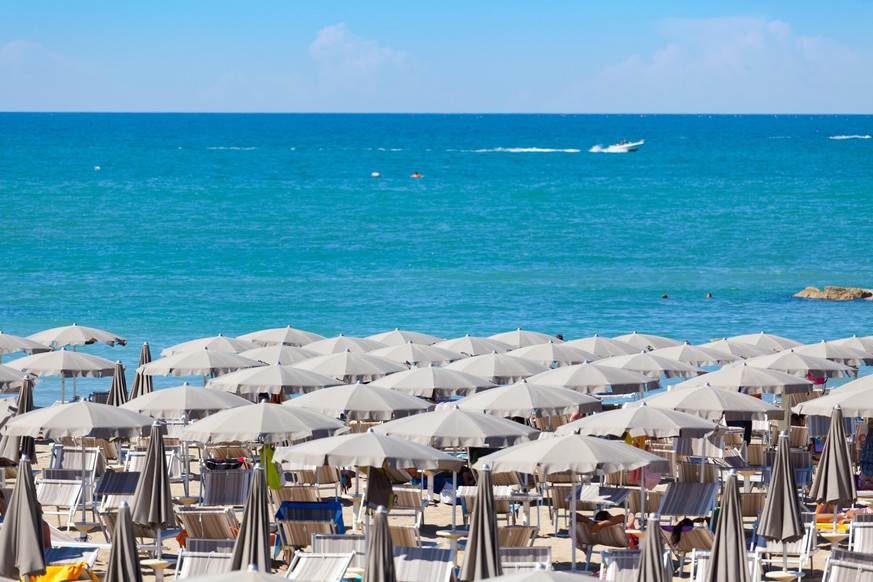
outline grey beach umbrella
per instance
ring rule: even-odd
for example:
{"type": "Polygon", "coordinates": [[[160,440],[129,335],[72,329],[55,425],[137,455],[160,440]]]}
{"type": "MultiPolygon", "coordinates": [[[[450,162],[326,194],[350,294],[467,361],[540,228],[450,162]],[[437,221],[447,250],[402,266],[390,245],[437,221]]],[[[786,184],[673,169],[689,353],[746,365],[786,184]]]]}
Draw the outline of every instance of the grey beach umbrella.
{"type": "Polygon", "coordinates": [[[265,471],[259,463],[253,470],[251,483],[243,516],[240,526],[239,534],[234,545],[231,562],[231,570],[240,570],[251,564],[256,565],[258,570],[264,572],[269,572],[271,568],[270,554],[271,550],[269,526],[270,522],[265,471]]]}
{"type": "Polygon", "coordinates": [[[130,509],[127,503],[123,502],[119,509],[115,529],[111,537],[111,545],[106,573],[104,582],[142,582],[143,578],[139,560],[130,509]]]}
{"type": "Polygon", "coordinates": [[[424,368],[415,368],[402,372],[393,373],[383,378],[374,381],[370,385],[388,388],[430,400],[437,400],[449,398],[455,396],[465,396],[496,387],[493,383],[468,373],[434,366],[429,366],[424,368]]]}
{"type": "Polygon", "coordinates": [[[256,343],[238,338],[230,337],[219,334],[215,336],[200,338],[176,344],[165,349],[160,352],[161,357],[166,357],[182,353],[207,349],[215,352],[238,353],[260,347],[256,343]]]}
{"type": "MultiPolygon", "coordinates": [[[[36,460],[35,442],[33,437],[25,436],[12,436],[4,434],[0,440],[0,457],[17,463],[22,457],[27,456],[29,459],[36,460]]],[[[33,410],[33,384],[27,380],[20,389],[15,416],[22,415],[33,410]]]]}
{"type": "Polygon", "coordinates": [[[490,467],[486,464],[478,473],[476,501],[470,519],[470,530],[465,552],[464,563],[460,573],[460,578],[462,582],[486,579],[502,575],[502,570],[499,557],[498,532],[495,509],[494,494],[490,467]]]}
{"type": "MultiPolygon", "coordinates": [[[[771,471],[771,477],[765,501],[760,516],[757,531],[759,535],[767,539],[778,541],[785,543],[795,541],[801,538],[804,533],[804,527],[801,516],[800,502],[797,491],[794,473],[790,458],[790,445],[788,434],[783,432],[780,436],[775,459],[771,471]]],[[[783,549],[783,571],[787,571],[787,554],[783,549]]]]}
{"type": "Polygon", "coordinates": [[[707,582],[749,582],[750,578],[746,553],[746,548],[743,525],[742,509],[736,475],[732,472],[726,480],[722,495],[722,500],[711,554],[706,576],[707,582]]]}
{"type": "Polygon", "coordinates": [[[301,347],[310,343],[324,339],[325,337],[315,333],[295,328],[289,325],[283,328],[274,328],[261,330],[239,336],[239,339],[250,341],[262,346],[285,345],[295,347],[301,347]]]}
{"type": "Polygon", "coordinates": [[[157,419],[168,420],[178,420],[184,416],[188,420],[200,419],[209,415],[226,409],[252,405],[250,401],[235,394],[193,386],[186,383],[180,386],[148,393],[132,399],[125,403],[122,408],[135,411],[157,419]]]}
{"type": "Polygon", "coordinates": [[[37,508],[37,497],[30,460],[24,456],[19,463],[18,473],[0,532],[0,575],[15,578],[44,574],[46,570],[45,547],[41,518],[37,508]]]}
{"type": "Polygon", "coordinates": [[[396,346],[403,345],[409,342],[425,345],[432,345],[445,339],[423,333],[395,328],[394,330],[367,336],[367,339],[377,341],[389,346],[396,346]]]}
{"type": "Polygon", "coordinates": [[[433,404],[414,396],[398,391],[360,383],[325,388],[296,397],[282,405],[286,407],[306,409],[336,418],[343,417],[350,420],[388,420],[417,414],[433,409],[433,404]]]}
{"type": "Polygon", "coordinates": [[[135,373],[133,386],[130,393],[129,398],[131,400],[143,395],[153,392],[153,380],[151,376],[142,374],[138,369],[152,361],[150,349],[148,342],[144,342],[141,350],[137,369],[135,373]]]}
{"type": "Polygon", "coordinates": [[[159,531],[156,537],[156,557],[160,560],[162,547],[159,534],[161,529],[174,526],[176,522],[173,509],[163,436],[166,432],[166,426],[156,421],[152,424],[144,467],[139,478],[133,498],[131,514],[133,522],[155,528],[159,531]]]}
{"type": "Polygon", "coordinates": [[[127,400],[127,389],[124,366],[119,360],[115,365],[112,381],[108,398],[107,404],[113,406],[122,406],[127,400]]]}
{"type": "Polygon", "coordinates": [[[648,530],[650,534],[644,537],[641,550],[639,569],[637,573],[636,582],[672,582],[672,575],[664,560],[664,544],[662,535],[656,535],[659,529],[659,519],[654,514],[648,517],[648,530]]]}
{"type": "Polygon", "coordinates": [[[87,345],[95,343],[104,343],[110,346],[117,344],[126,345],[126,339],[111,332],[95,328],[75,324],[45,330],[28,336],[27,339],[55,347],[87,345]]]}
{"type": "Polygon", "coordinates": [[[2,363],[2,354],[9,353],[22,352],[29,354],[51,351],[51,347],[42,343],[25,338],[9,334],[6,334],[0,331],[0,363],[2,363]]]}
{"type": "MultiPolygon", "coordinates": [[[[61,401],[65,402],[65,379],[71,377],[105,377],[113,374],[115,367],[114,363],[107,359],[63,349],[56,351],[33,354],[10,362],[7,366],[39,376],[61,376],[61,401]]],[[[74,385],[74,399],[76,390],[74,385]]]]}
{"type": "Polygon", "coordinates": [[[373,523],[370,528],[367,550],[367,558],[364,577],[364,582],[396,582],[396,575],[393,552],[393,546],[388,521],[388,512],[384,506],[379,506],[376,510],[373,523]]]}
{"type": "Polygon", "coordinates": [[[244,442],[249,443],[262,442],[273,443],[287,440],[292,441],[313,438],[317,439],[347,431],[347,427],[342,422],[314,411],[262,402],[255,404],[232,408],[218,412],[185,427],[180,434],[181,440],[209,443],[230,442],[244,442]]]}
{"type": "MultiPolygon", "coordinates": [[[[838,504],[855,501],[857,495],[851,459],[845,433],[842,410],[839,406],[835,406],[832,413],[830,425],[819,463],[816,469],[809,495],[819,503],[838,504]]],[[[838,512],[837,508],[832,512],[834,516],[835,526],[838,512]]]]}

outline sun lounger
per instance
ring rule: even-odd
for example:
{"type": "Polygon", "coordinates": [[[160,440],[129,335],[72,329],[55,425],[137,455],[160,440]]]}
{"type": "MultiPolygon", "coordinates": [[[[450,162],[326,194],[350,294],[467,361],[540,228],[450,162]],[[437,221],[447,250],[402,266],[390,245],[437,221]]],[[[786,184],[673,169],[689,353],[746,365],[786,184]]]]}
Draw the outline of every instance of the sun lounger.
{"type": "MultiPolygon", "coordinates": [[[[134,536],[137,541],[137,545],[138,549],[143,550],[153,551],[157,548],[157,544],[165,540],[174,538],[180,533],[177,528],[156,529],[146,525],[138,524],[134,522],[133,527],[134,536]]],[[[118,515],[115,511],[98,512],[98,518],[103,530],[107,543],[111,543],[113,533],[117,523],[118,515]]]]}
{"type": "Polygon", "coordinates": [[[251,471],[247,469],[235,469],[213,470],[203,469],[201,473],[201,487],[202,505],[211,506],[217,505],[241,507],[246,504],[251,475],[251,471]]]}
{"type": "Polygon", "coordinates": [[[704,550],[708,551],[712,549],[714,541],[714,533],[706,527],[684,527],[678,541],[674,543],[673,538],[673,530],[672,526],[662,526],[661,532],[664,539],[665,547],[669,548],[676,557],[678,561],[678,565],[675,570],[681,574],[687,556],[695,551],[704,550]]]}
{"type": "Polygon", "coordinates": [[[859,513],[854,516],[850,526],[849,549],[854,552],[873,554],[873,514],[869,513],[859,513]]]}
{"type": "Polygon", "coordinates": [[[98,511],[107,511],[111,509],[118,509],[123,501],[131,505],[140,475],[140,472],[118,471],[108,471],[100,477],[95,488],[95,498],[98,504],[98,511]]]}
{"type": "Polygon", "coordinates": [[[611,550],[602,553],[602,560],[600,574],[600,578],[609,582],[636,582],[638,572],[640,563],[641,550],[611,550]]]}
{"type": "Polygon", "coordinates": [[[287,551],[293,548],[302,548],[309,545],[313,534],[343,534],[345,529],[342,517],[342,505],[336,501],[314,503],[294,502],[283,502],[275,515],[283,550],[287,551]]]}
{"type": "Polygon", "coordinates": [[[516,547],[503,546],[502,543],[499,547],[499,558],[504,574],[508,574],[523,571],[541,569],[552,570],[552,556],[550,547],[542,546],[516,547]]]}
{"type": "Polygon", "coordinates": [[[289,579],[304,582],[341,582],[355,555],[355,552],[343,553],[327,553],[319,554],[298,552],[294,556],[285,577],[289,579]]]}
{"type": "Polygon", "coordinates": [[[363,569],[366,565],[366,557],[367,543],[365,534],[313,534],[311,541],[312,553],[345,553],[354,552],[355,555],[351,563],[351,567],[363,569]]]}
{"type": "Polygon", "coordinates": [[[661,502],[658,513],[662,517],[708,517],[714,508],[718,487],[718,483],[680,482],[673,482],[668,485],[661,502]]]}
{"type": "Polygon", "coordinates": [[[827,560],[822,577],[822,582],[873,582],[873,555],[834,549],[827,560]]]}
{"type": "Polygon", "coordinates": [[[394,554],[395,569],[397,582],[450,582],[453,578],[455,554],[454,550],[439,548],[428,548],[394,547],[394,554]]]}
{"type": "Polygon", "coordinates": [[[526,547],[533,546],[539,530],[533,526],[505,526],[498,528],[498,543],[499,547],[526,547]]]}
{"type": "MultiPolygon", "coordinates": [[[[53,445],[51,451],[52,459],[51,468],[58,469],[69,469],[82,470],[82,451],[80,447],[53,445]]],[[[89,448],[85,448],[85,466],[86,476],[93,481],[98,476],[103,474],[106,469],[105,459],[103,458],[102,449],[94,447],[89,448]]]]}
{"type": "Polygon", "coordinates": [[[323,466],[309,469],[302,469],[292,470],[286,474],[290,477],[290,481],[298,485],[312,485],[320,492],[324,489],[332,490],[334,499],[338,499],[339,495],[339,488],[341,481],[341,476],[339,470],[335,468],[323,466]]]}
{"type": "Polygon", "coordinates": [[[50,548],[45,550],[46,566],[46,580],[67,580],[92,579],[93,575],[92,570],[97,560],[99,547],[70,547],[50,548]]]}
{"type": "Polygon", "coordinates": [[[761,562],[765,564],[771,564],[781,568],[783,552],[788,556],[788,563],[799,569],[806,569],[812,566],[812,555],[816,548],[817,538],[816,515],[810,512],[803,512],[802,516],[804,527],[804,536],[799,540],[782,545],[782,542],[769,540],[759,537],[756,544],[756,550],[761,556],[761,562]]]}
{"type": "Polygon", "coordinates": [[[36,491],[37,499],[43,507],[44,514],[58,516],[58,525],[63,526],[69,526],[74,520],[74,515],[81,507],[82,482],[78,480],[41,479],[36,482],[36,491]],[[47,508],[55,508],[53,510],[47,508]]]}
{"type": "Polygon", "coordinates": [[[177,517],[182,527],[190,538],[200,538],[225,540],[235,538],[238,532],[240,524],[232,507],[180,507],[177,511],[177,517]]]}
{"type": "MultiPolygon", "coordinates": [[[[696,549],[692,552],[690,582],[705,582],[708,580],[706,575],[711,555],[711,550],[700,550],[696,549]]],[[[760,582],[762,573],[761,569],[760,556],[757,552],[749,551],[747,554],[747,560],[750,576],[750,582],[760,582]]]]}
{"type": "Polygon", "coordinates": [[[294,486],[286,486],[280,489],[270,489],[270,494],[275,508],[278,509],[282,502],[286,501],[297,502],[319,502],[318,490],[315,487],[307,485],[296,485],[294,486]]]}
{"type": "Polygon", "coordinates": [[[214,552],[190,552],[186,550],[181,550],[178,556],[175,574],[175,579],[185,579],[197,576],[206,576],[212,574],[220,574],[232,571],[231,570],[232,553],[214,552]]]}
{"type": "Polygon", "coordinates": [[[232,553],[236,540],[234,539],[220,539],[190,538],[185,538],[185,550],[190,552],[205,553],[232,553]]]}
{"type": "Polygon", "coordinates": [[[576,543],[577,547],[585,552],[585,563],[587,568],[590,563],[591,555],[595,546],[606,546],[614,548],[629,548],[630,543],[623,525],[614,525],[602,528],[596,532],[592,532],[589,524],[585,522],[576,522],[576,543]]]}

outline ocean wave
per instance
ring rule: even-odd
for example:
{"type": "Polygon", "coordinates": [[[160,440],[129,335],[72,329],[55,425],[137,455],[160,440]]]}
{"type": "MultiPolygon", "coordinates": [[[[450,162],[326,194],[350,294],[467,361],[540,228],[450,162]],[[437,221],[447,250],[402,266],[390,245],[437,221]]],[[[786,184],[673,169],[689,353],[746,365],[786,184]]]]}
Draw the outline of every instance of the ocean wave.
{"type": "Polygon", "coordinates": [[[836,135],[834,136],[829,136],[829,140],[839,140],[860,139],[871,139],[872,135],[836,135]]]}
{"type": "Polygon", "coordinates": [[[207,148],[208,150],[229,151],[252,151],[257,150],[257,147],[228,146],[212,146],[207,148]]]}
{"type": "Polygon", "coordinates": [[[595,145],[588,150],[589,153],[608,153],[606,154],[628,153],[626,150],[612,149],[598,145],[595,145]]]}
{"type": "Polygon", "coordinates": [[[550,148],[544,148],[532,147],[524,148],[520,147],[512,148],[505,148],[499,147],[497,148],[492,148],[469,150],[461,150],[463,151],[475,153],[578,153],[582,150],[571,148],[562,149],[550,148]]]}

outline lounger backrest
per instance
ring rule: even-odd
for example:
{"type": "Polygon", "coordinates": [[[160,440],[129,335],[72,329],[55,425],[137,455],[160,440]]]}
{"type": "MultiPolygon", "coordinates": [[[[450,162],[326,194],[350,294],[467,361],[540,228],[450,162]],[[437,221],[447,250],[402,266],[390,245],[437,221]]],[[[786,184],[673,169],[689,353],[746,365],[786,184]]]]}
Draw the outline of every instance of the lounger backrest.
{"type": "Polygon", "coordinates": [[[231,571],[231,564],[232,554],[213,552],[206,553],[200,552],[189,552],[184,550],[179,553],[177,565],[176,576],[177,579],[184,579],[199,576],[204,576],[212,574],[221,574],[231,571]]]}
{"type": "Polygon", "coordinates": [[[825,582],[873,582],[873,555],[839,550],[833,550],[827,561],[822,579],[825,582]]]}
{"type": "Polygon", "coordinates": [[[395,547],[416,547],[420,546],[417,530],[415,526],[403,525],[389,525],[389,529],[392,541],[392,545],[395,547]]]}
{"type": "Polygon", "coordinates": [[[603,553],[603,568],[605,571],[604,579],[609,582],[635,582],[640,564],[640,550],[616,550],[603,553]]]}
{"type": "Polygon", "coordinates": [[[705,483],[675,482],[669,484],[660,505],[658,515],[672,517],[679,516],[683,517],[690,516],[709,516],[715,504],[715,500],[718,489],[718,483],[705,483]]]}
{"type": "Polygon", "coordinates": [[[437,548],[394,547],[394,554],[395,569],[397,582],[449,582],[452,578],[454,567],[454,551],[449,549],[437,548]]]}
{"type": "Polygon", "coordinates": [[[850,548],[855,552],[861,552],[869,554],[873,554],[873,514],[856,514],[853,519],[850,528],[850,548]]]}
{"type": "Polygon", "coordinates": [[[364,568],[366,564],[366,553],[367,547],[366,536],[363,534],[313,534],[311,544],[313,553],[345,553],[354,552],[355,556],[352,561],[351,566],[357,568],[364,568]]]}
{"type": "Polygon", "coordinates": [[[354,552],[344,553],[327,553],[321,554],[296,552],[294,557],[289,567],[286,578],[303,582],[341,582],[354,556],[354,552]]]}
{"type": "Polygon", "coordinates": [[[502,568],[519,569],[511,567],[514,564],[525,564],[524,569],[529,569],[527,564],[531,564],[536,565],[541,564],[547,569],[551,569],[552,565],[552,559],[551,548],[547,546],[505,547],[501,545],[499,548],[499,557],[502,568]]]}
{"type": "Polygon", "coordinates": [[[195,538],[188,537],[185,541],[185,549],[190,552],[205,553],[232,553],[235,543],[235,539],[217,539],[195,538]]]}
{"type": "Polygon", "coordinates": [[[192,508],[178,511],[177,516],[182,526],[187,532],[189,536],[196,538],[219,539],[229,539],[235,537],[240,525],[236,515],[230,507],[218,507],[214,509],[192,508]]]}
{"type": "MultiPolygon", "coordinates": [[[[691,572],[691,582],[707,582],[707,571],[711,555],[711,550],[700,549],[696,549],[692,551],[691,572]]],[[[760,580],[760,565],[758,561],[758,553],[751,551],[747,553],[747,565],[749,569],[750,581],[760,580]]]]}
{"type": "Polygon", "coordinates": [[[532,546],[535,540],[537,533],[537,528],[533,526],[507,526],[498,528],[498,547],[517,547],[532,546]]]}
{"type": "Polygon", "coordinates": [[[246,503],[250,481],[251,473],[249,469],[229,469],[227,470],[206,470],[202,471],[203,489],[203,505],[223,505],[242,506],[246,503]]]}

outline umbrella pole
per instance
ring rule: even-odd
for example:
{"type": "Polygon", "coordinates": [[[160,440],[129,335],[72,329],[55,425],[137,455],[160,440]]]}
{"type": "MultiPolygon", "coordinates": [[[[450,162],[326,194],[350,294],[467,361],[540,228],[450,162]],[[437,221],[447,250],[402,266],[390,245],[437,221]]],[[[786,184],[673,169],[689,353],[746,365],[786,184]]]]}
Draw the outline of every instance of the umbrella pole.
{"type": "Polygon", "coordinates": [[[790,395],[783,390],[783,393],[781,397],[781,407],[783,411],[782,428],[783,431],[790,431],[791,400],[790,395]]]}
{"type": "Polygon", "coordinates": [[[452,531],[455,531],[456,527],[456,515],[457,493],[457,471],[453,471],[452,476],[452,488],[453,492],[452,505],[452,531]]]}
{"type": "Polygon", "coordinates": [[[645,531],[646,523],[647,508],[646,504],[647,498],[646,473],[646,466],[641,467],[640,497],[640,529],[645,531]]]}
{"type": "Polygon", "coordinates": [[[788,568],[787,554],[786,549],[786,545],[783,539],[782,546],[782,554],[783,568],[783,572],[787,572],[788,568]]]}
{"type": "MultiPolygon", "coordinates": [[[[186,497],[189,497],[190,464],[189,449],[189,444],[187,440],[183,442],[184,468],[184,492],[186,497]]],[[[187,414],[182,414],[182,421],[183,427],[187,426],[187,414]]]]}
{"type": "Polygon", "coordinates": [[[65,403],[65,377],[63,373],[61,375],[61,380],[62,384],[61,389],[61,403],[65,403]]]}
{"type": "Polygon", "coordinates": [[[568,527],[570,529],[571,545],[571,561],[572,565],[571,570],[575,572],[577,568],[576,554],[577,550],[576,543],[577,539],[576,530],[576,499],[577,493],[575,477],[575,471],[571,471],[571,484],[570,517],[568,527]]]}
{"type": "Polygon", "coordinates": [[[162,529],[159,525],[156,529],[156,540],[155,560],[161,560],[162,556],[162,548],[161,533],[162,529]]]}
{"type": "MultiPolygon", "coordinates": [[[[74,402],[76,400],[77,386],[77,378],[74,374],[73,379],[73,398],[74,402]]],[[[77,347],[74,343],[73,347],[73,351],[77,353],[77,347]]]]}
{"type": "MultiPolygon", "coordinates": [[[[84,437],[80,437],[81,451],[81,466],[82,488],[82,521],[83,523],[87,522],[86,513],[86,500],[88,489],[86,486],[86,450],[84,441],[84,437]]],[[[83,539],[86,534],[83,533],[83,539]]]]}

